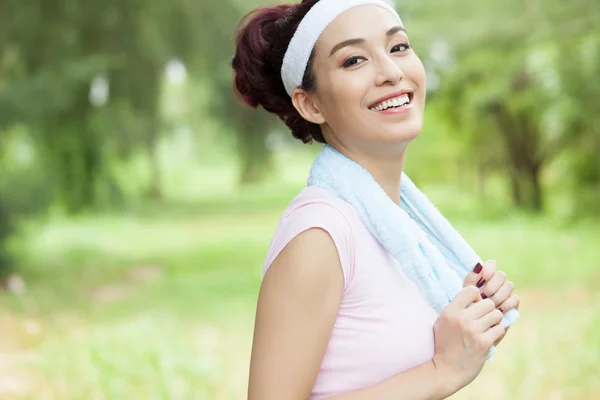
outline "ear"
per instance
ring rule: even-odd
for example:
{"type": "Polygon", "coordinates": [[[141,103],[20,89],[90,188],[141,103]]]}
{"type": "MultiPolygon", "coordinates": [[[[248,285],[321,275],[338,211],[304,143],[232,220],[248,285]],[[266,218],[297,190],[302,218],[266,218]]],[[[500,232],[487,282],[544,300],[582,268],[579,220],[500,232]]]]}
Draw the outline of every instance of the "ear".
{"type": "Polygon", "coordinates": [[[325,123],[325,119],[318,106],[313,96],[302,89],[298,88],[293,91],[291,98],[293,104],[303,118],[308,121],[319,125],[325,123]]]}

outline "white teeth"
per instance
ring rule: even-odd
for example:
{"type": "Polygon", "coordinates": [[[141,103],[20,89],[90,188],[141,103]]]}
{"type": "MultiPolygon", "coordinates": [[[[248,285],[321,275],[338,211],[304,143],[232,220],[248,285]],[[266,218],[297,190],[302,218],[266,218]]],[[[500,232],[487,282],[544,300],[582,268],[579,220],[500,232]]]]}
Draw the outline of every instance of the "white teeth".
{"type": "Polygon", "coordinates": [[[404,94],[402,95],[397,97],[393,99],[391,99],[384,101],[373,107],[371,107],[371,110],[376,111],[382,111],[392,107],[397,107],[405,105],[409,103],[410,101],[408,94],[404,94]]]}

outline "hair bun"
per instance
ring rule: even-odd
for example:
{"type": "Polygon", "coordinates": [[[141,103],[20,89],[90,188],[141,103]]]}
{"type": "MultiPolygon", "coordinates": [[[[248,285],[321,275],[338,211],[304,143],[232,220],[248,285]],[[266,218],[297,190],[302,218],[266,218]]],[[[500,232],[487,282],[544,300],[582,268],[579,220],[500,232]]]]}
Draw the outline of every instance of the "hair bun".
{"type": "Polygon", "coordinates": [[[234,89],[245,103],[254,108],[260,106],[269,112],[276,114],[292,130],[293,136],[307,143],[313,139],[324,142],[318,125],[312,124],[302,118],[293,105],[291,100],[285,89],[281,76],[281,68],[286,49],[302,18],[318,0],[306,0],[299,4],[284,4],[255,10],[246,15],[241,21],[237,32],[235,53],[232,62],[234,73],[234,89]]]}

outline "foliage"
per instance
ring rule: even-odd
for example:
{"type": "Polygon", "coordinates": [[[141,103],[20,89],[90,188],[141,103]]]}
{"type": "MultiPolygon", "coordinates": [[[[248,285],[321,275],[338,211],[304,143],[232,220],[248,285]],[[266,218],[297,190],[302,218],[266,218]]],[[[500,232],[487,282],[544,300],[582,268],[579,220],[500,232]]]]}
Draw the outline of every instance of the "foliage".
{"type": "MultiPolygon", "coordinates": [[[[214,195],[212,181],[196,189],[201,193],[211,193],[204,199],[186,203],[159,204],[152,208],[137,208],[125,214],[90,215],[75,220],[62,218],[31,226],[25,236],[22,272],[30,290],[20,298],[0,294],[0,301],[9,311],[3,318],[4,357],[0,370],[5,381],[16,383],[0,389],[0,398],[12,399],[4,390],[18,389],[20,383],[26,393],[14,399],[45,396],[69,399],[110,398],[153,398],[234,399],[245,398],[256,301],[266,249],[282,210],[303,185],[303,172],[309,165],[308,156],[299,163],[288,154],[277,161],[287,167],[284,177],[267,180],[253,190],[246,186],[241,197],[235,189],[236,170],[232,168],[219,179],[231,190],[214,195]]],[[[493,210],[491,203],[482,204],[451,184],[427,185],[424,189],[484,257],[495,258],[514,283],[521,298],[521,317],[475,383],[453,398],[470,399],[485,391],[490,400],[563,398],[596,399],[600,393],[597,371],[599,350],[600,304],[597,291],[600,229],[594,222],[566,227],[549,217],[536,218],[513,211],[493,210]]],[[[213,175],[215,171],[205,169],[204,175],[213,175]]]]}
{"type": "MultiPolygon", "coordinates": [[[[460,30],[472,30],[476,35],[464,37],[453,34],[442,43],[452,43],[450,54],[440,63],[433,63],[433,69],[442,76],[440,90],[432,96],[456,131],[460,133],[478,170],[493,168],[505,177],[511,188],[514,206],[540,211],[544,208],[544,174],[553,161],[562,153],[578,151],[582,143],[597,142],[597,117],[590,107],[597,108],[599,88],[591,77],[600,64],[597,48],[600,31],[589,15],[600,15],[599,7],[584,1],[570,3],[569,7],[548,0],[544,6],[540,3],[522,4],[502,3],[500,9],[486,5],[475,9],[477,17],[460,26],[460,30]],[[486,24],[494,18],[507,21],[503,24],[486,24]],[[560,9],[564,14],[558,18],[555,12],[560,9]],[[573,20],[578,21],[579,25],[566,23],[573,20]]],[[[600,171],[600,161],[592,156],[584,157],[583,166],[574,169],[576,175],[582,169],[588,171],[600,171]]],[[[459,22],[451,17],[447,17],[442,29],[459,22]]],[[[465,3],[456,0],[453,5],[464,7],[465,3]]]]}
{"type": "MultiPolygon", "coordinates": [[[[2,169],[0,196],[13,221],[21,221],[21,198],[39,199],[38,211],[54,205],[68,213],[119,207],[132,200],[130,191],[121,183],[129,165],[143,161],[146,172],[135,186],[146,198],[163,198],[169,185],[165,163],[160,156],[160,145],[182,131],[189,132],[209,163],[228,153],[236,154],[240,183],[255,183],[267,177],[275,156],[272,138],[280,139],[287,132],[277,118],[241,105],[232,88],[231,60],[236,26],[244,13],[259,5],[269,5],[272,1],[118,0],[83,2],[79,0],[31,1],[6,0],[0,3],[0,153],[2,169]],[[19,140],[27,143],[35,160],[24,173],[2,149],[16,128],[19,140]],[[174,85],[165,73],[166,66],[178,62],[188,78],[174,85]],[[32,195],[15,195],[15,181],[20,192],[32,195]]],[[[396,3],[412,41],[428,71],[429,96],[427,134],[415,144],[417,159],[436,168],[414,173],[430,180],[452,179],[452,172],[463,183],[475,182],[483,195],[498,178],[511,190],[514,206],[541,211],[546,206],[552,184],[569,189],[574,216],[600,213],[600,163],[597,155],[600,148],[598,101],[600,65],[600,2],[589,0],[545,0],[472,3],[465,0],[411,1],[396,3]]]]}

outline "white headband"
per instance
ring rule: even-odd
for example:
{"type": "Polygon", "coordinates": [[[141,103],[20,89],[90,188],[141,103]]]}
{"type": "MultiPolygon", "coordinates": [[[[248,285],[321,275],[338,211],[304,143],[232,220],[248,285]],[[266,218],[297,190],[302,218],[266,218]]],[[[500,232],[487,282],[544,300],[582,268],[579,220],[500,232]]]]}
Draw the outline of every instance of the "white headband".
{"type": "Polygon", "coordinates": [[[320,35],[335,18],[347,10],[364,5],[375,5],[386,9],[396,17],[402,27],[402,23],[400,17],[394,9],[382,0],[320,0],[312,7],[300,23],[296,31],[289,44],[283,60],[281,75],[286,91],[290,96],[296,88],[301,86],[305,71],[312,51],[320,35]]]}

